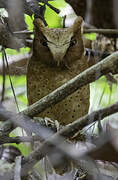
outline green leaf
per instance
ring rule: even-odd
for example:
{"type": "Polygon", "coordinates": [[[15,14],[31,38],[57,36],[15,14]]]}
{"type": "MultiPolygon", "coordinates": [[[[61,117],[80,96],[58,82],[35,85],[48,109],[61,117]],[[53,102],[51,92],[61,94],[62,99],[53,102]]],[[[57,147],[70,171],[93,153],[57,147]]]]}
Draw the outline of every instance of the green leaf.
{"type": "Polygon", "coordinates": [[[92,40],[96,40],[96,33],[87,33],[89,34],[84,34],[85,38],[92,40]]]}
{"type": "MultiPolygon", "coordinates": [[[[57,28],[62,27],[62,18],[58,15],[60,14],[58,14],[51,9],[47,6],[46,7],[45,18],[47,23],[50,28],[57,28]]],[[[50,4],[55,7],[55,8],[60,9],[66,6],[67,3],[63,0],[53,0],[55,1],[50,1],[49,4],[50,4]]]]}
{"type": "Polygon", "coordinates": [[[105,77],[104,76],[102,77],[96,81],[92,83],[91,82],[90,88],[91,86],[91,106],[93,110],[95,110],[99,108],[105,107],[116,102],[117,101],[118,93],[118,86],[117,84],[113,84],[112,86],[112,90],[111,92],[110,87],[105,77]]]}
{"type": "Polygon", "coordinates": [[[28,27],[28,30],[31,31],[33,30],[33,17],[29,17],[31,16],[25,14],[25,21],[28,27]]]}

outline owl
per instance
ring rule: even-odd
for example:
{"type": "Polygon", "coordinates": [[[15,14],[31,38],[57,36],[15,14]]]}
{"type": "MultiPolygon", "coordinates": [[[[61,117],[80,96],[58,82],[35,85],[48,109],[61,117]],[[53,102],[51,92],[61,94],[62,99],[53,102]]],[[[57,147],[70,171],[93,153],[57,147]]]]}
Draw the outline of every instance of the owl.
{"type": "MultiPolygon", "coordinates": [[[[82,34],[82,24],[83,20],[81,17],[77,17],[77,18],[72,26],[67,28],[50,28],[44,25],[43,21],[38,18],[34,20],[34,31],[33,52],[32,56],[29,60],[27,68],[27,90],[28,104],[30,105],[47,95],[70,80],[83,71],[88,68],[87,59],[84,54],[84,48],[82,34]]],[[[52,120],[58,120],[59,124],[66,125],[71,123],[80,117],[88,113],[89,105],[89,85],[86,85],[75,92],[71,95],[66,98],[62,101],[55,105],[50,107],[43,112],[38,115],[41,117],[48,117],[52,120]]]]}

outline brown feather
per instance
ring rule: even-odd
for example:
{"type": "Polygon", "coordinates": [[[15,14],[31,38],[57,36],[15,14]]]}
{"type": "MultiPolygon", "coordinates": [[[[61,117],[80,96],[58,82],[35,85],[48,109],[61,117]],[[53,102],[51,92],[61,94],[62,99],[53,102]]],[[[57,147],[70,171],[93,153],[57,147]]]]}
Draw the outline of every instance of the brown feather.
{"type": "MultiPolygon", "coordinates": [[[[30,105],[34,103],[43,97],[47,95],[62,85],[70,80],[83,71],[88,68],[87,60],[84,55],[84,48],[81,29],[82,23],[82,18],[78,17],[72,27],[68,28],[62,28],[54,29],[46,27],[45,26],[40,19],[36,19],[34,23],[35,25],[35,36],[33,44],[33,54],[29,61],[27,69],[27,88],[28,104],[30,105]]],[[[47,109],[43,112],[38,115],[41,117],[48,117],[54,120],[58,120],[62,125],[66,125],[74,121],[78,118],[88,113],[89,105],[89,85],[87,85],[76,91],[76,92],[69,96],[61,102],[47,109]]],[[[55,171],[60,174],[64,173],[70,167],[68,162],[66,161],[60,169],[60,165],[55,171]]]]}
{"type": "MultiPolygon", "coordinates": [[[[71,79],[81,72],[85,70],[88,66],[85,58],[84,57],[84,49],[83,42],[81,34],[81,30],[82,18],[78,17],[75,22],[73,26],[69,28],[64,28],[52,29],[44,26],[41,20],[36,20],[35,25],[34,51],[27,68],[27,92],[29,106],[34,103],[71,79]],[[65,52],[63,51],[64,54],[59,56],[59,65],[57,62],[51,52],[53,49],[50,50],[49,47],[46,47],[41,44],[44,39],[45,42],[45,36],[48,41],[55,45],[54,50],[61,48],[66,48],[65,52]],[[74,46],[70,47],[70,41],[73,36],[77,42],[74,46]],[[38,21],[38,28],[35,26],[38,21]],[[65,47],[65,42],[67,44],[65,47]]],[[[83,115],[87,114],[89,106],[89,85],[83,87],[59,103],[54,106],[49,108],[40,114],[41,117],[48,117],[53,120],[57,120],[64,125],[72,122],[83,115]]]]}

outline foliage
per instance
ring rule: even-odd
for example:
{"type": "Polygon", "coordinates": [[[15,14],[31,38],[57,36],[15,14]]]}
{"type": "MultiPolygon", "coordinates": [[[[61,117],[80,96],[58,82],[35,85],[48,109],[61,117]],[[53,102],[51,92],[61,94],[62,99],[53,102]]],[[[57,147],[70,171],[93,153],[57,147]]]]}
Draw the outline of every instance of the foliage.
{"type": "Polygon", "coordinates": [[[118,86],[117,84],[113,84],[111,89],[110,86],[108,83],[108,82],[104,76],[100,78],[100,79],[93,83],[92,82],[90,86],[91,88],[91,97],[92,109],[95,110],[99,108],[105,107],[116,102],[117,100],[117,98],[116,98],[118,95],[118,86]]]}
{"type": "Polygon", "coordinates": [[[88,34],[84,34],[85,38],[92,40],[95,40],[96,38],[96,33],[90,33],[88,34]]]}
{"type": "MultiPolygon", "coordinates": [[[[47,22],[49,27],[53,27],[53,28],[57,27],[61,27],[62,25],[62,18],[52,10],[48,7],[47,7],[45,15],[46,22],[47,22]]],[[[56,1],[50,1],[50,4],[59,9],[61,9],[66,6],[66,4],[64,0],[59,0],[61,1],[57,0],[54,0],[56,1]]]]}

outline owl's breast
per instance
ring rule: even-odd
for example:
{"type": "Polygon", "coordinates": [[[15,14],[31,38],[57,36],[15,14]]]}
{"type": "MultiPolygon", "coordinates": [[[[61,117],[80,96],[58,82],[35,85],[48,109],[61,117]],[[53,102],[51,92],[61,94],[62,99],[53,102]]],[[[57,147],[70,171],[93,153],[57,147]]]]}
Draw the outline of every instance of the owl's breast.
{"type": "MultiPolygon", "coordinates": [[[[72,70],[53,67],[50,67],[45,64],[38,62],[29,61],[28,67],[27,70],[27,91],[28,101],[29,105],[30,105],[47,95],[68,81],[74,77],[78,74],[80,74],[75,71],[72,71],[72,70]]],[[[57,120],[61,123],[63,124],[67,124],[84,115],[88,112],[89,104],[89,89],[88,85],[80,89],[71,95],[69,96],[61,102],[49,108],[40,114],[39,116],[44,117],[48,117],[52,119],[53,120],[57,120]]]]}

